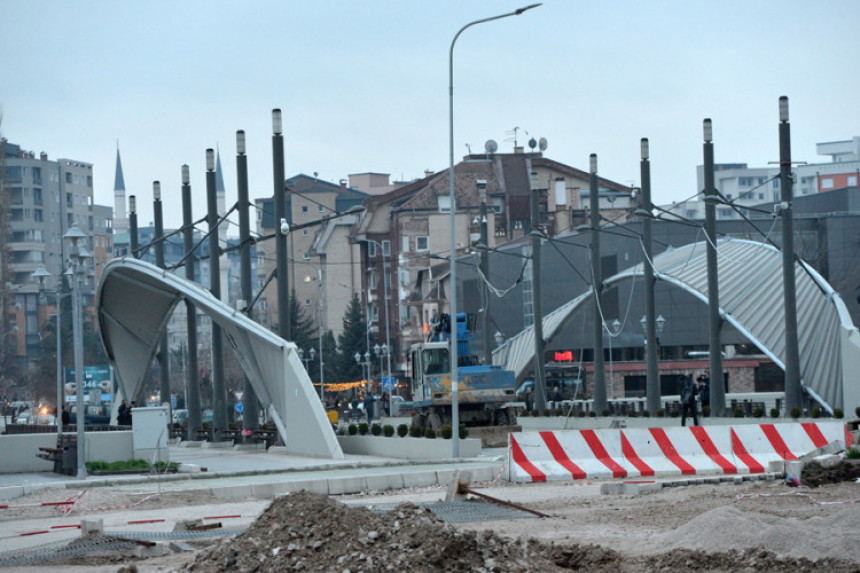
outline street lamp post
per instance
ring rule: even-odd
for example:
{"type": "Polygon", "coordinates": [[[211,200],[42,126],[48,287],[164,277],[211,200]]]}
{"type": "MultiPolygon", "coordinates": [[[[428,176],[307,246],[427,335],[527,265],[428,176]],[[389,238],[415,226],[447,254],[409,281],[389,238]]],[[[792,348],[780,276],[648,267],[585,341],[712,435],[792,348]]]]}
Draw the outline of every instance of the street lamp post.
{"type": "Polygon", "coordinates": [[[87,476],[85,464],[86,459],[85,446],[85,416],[84,389],[85,383],[83,369],[83,344],[81,279],[84,272],[84,260],[90,255],[80,243],[81,239],[86,239],[87,235],[80,230],[77,226],[73,226],[62,238],[71,240],[72,246],[70,253],[72,264],[73,339],[76,388],[76,404],[77,458],[77,477],[84,480],[87,476]]]}
{"type": "MultiPolygon", "coordinates": [[[[653,332],[646,316],[641,317],[640,324],[645,335],[644,344],[645,344],[646,360],[649,365],[651,353],[653,353],[653,358],[657,390],[656,397],[656,401],[658,408],[661,397],[659,381],[659,355],[658,351],[659,345],[659,336],[662,332],[666,322],[666,320],[662,315],[658,315],[653,324],[653,332]],[[654,334],[654,347],[649,350],[649,340],[652,331],[654,334]]],[[[650,397],[649,395],[649,411],[650,409],[650,397]]]]}
{"type": "Polygon", "coordinates": [[[622,325],[616,317],[609,325],[604,323],[604,327],[606,330],[608,335],[609,353],[609,371],[610,375],[609,386],[609,398],[614,399],[614,387],[612,343],[612,339],[620,333],[622,325]]]}
{"type": "Polygon", "coordinates": [[[313,361],[315,357],[316,352],[314,348],[310,348],[309,352],[307,353],[308,357],[305,357],[305,352],[303,349],[299,348],[297,352],[300,360],[304,362],[306,372],[309,373],[309,362],[313,361]]]}
{"type": "Polygon", "coordinates": [[[450,341],[451,340],[452,420],[452,454],[454,458],[459,458],[459,415],[458,392],[458,356],[456,323],[457,319],[456,278],[456,247],[455,224],[456,205],[454,175],[454,147],[453,64],[454,47],[459,36],[467,29],[476,25],[512,16],[517,16],[542,4],[535,3],[516,10],[512,12],[473,21],[461,27],[455,35],[451,43],[449,53],[449,171],[450,225],[450,315],[452,324],[450,341]]]}
{"type": "MultiPolygon", "coordinates": [[[[70,295],[70,293],[63,293],[58,290],[50,294],[55,294],[57,313],[50,315],[56,317],[56,331],[55,329],[56,343],[57,413],[55,421],[58,435],[63,434],[62,413],[63,404],[62,349],[62,331],[61,308],[62,300],[70,295]]],[[[39,281],[40,296],[46,279],[53,275],[42,265],[40,265],[31,275],[39,281]]]]}

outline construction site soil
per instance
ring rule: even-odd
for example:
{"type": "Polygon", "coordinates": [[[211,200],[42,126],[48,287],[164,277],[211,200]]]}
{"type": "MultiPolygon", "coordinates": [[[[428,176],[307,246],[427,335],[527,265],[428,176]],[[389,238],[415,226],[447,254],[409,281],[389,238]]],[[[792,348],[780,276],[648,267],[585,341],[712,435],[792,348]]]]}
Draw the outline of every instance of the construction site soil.
{"type": "MultiPolygon", "coordinates": [[[[490,572],[627,571],[799,571],[860,572],[860,545],[855,541],[860,527],[860,483],[855,483],[857,463],[844,462],[831,469],[809,464],[801,480],[814,479],[820,487],[789,487],[781,480],[694,485],[666,488],[649,494],[608,496],[595,495],[595,483],[512,484],[500,481],[472,486],[487,494],[546,513],[549,517],[447,524],[418,503],[445,498],[443,487],[367,493],[336,498],[303,492],[276,498],[244,532],[190,552],[139,561],[126,554],[96,557],[45,567],[21,568],[25,571],[115,572],[154,571],[222,572],[321,571],[343,573],[390,571],[414,572],[459,571],[490,572]],[[372,511],[380,504],[398,504],[392,511],[372,511]]],[[[193,495],[182,500],[193,506],[193,495]]]]}

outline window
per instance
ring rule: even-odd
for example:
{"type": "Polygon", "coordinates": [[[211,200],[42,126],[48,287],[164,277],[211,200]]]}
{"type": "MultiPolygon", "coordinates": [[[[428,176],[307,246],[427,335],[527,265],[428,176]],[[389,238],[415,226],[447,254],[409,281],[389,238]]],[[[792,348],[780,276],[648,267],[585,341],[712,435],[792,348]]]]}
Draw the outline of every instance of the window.
{"type": "Polygon", "coordinates": [[[401,252],[409,252],[410,240],[409,236],[402,236],[401,239],[401,252]]]}
{"type": "Polygon", "coordinates": [[[324,206],[322,205],[318,205],[317,208],[317,212],[319,213],[323,213],[324,211],[324,206]]]}
{"type": "Polygon", "coordinates": [[[375,273],[371,273],[369,277],[369,288],[374,291],[377,287],[377,282],[376,275],[375,273]]]}
{"type": "Polygon", "coordinates": [[[451,202],[449,196],[439,196],[437,199],[439,211],[442,212],[450,212],[451,208],[451,202]]]}
{"type": "Polygon", "coordinates": [[[305,237],[309,236],[309,229],[305,228],[307,229],[302,229],[302,236],[305,237]]]}
{"type": "Polygon", "coordinates": [[[306,260],[310,260],[310,255],[308,253],[304,253],[303,255],[303,259],[306,260]]]}
{"type": "Polygon", "coordinates": [[[310,306],[311,304],[311,300],[310,298],[306,298],[304,302],[305,306],[310,306]]]}
{"type": "Polygon", "coordinates": [[[372,257],[371,258],[376,256],[376,243],[374,242],[369,242],[367,243],[368,247],[368,257],[372,257]]]}
{"type": "Polygon", "coordinates": [[[416,236],[416,251],[420,252],[429,250],[429,236],[416,236]]]}
{"type": "Polygon", "coordinates": [[[36,222],[42,222],[43,220],[43,211],[40,209],[34,209],[33,214],[35,223],[36,222]]]}
{"type": "Polygon", "coordinates": [[[821,180],[821,188],[824,189],[829,189],[834,187],[834,180],[831,178],[825,178],[821,180]]]}
{"type": "Polygon", "coordinates": [[[857,184],[857,176],[848,176],[847,181],[847,185],[850,186],[856,186],[857,184]]]}
{"type": "Polygon", "coordinates": [[[391,252],[391,242],[388,240],[383,240],[382,243],[382,248],[383,256],[390,256],[391,252]]]}
{"type": "Polygon", "coordinates": [[[306,205],[301,207],[301,212],[304,213],[308,213],[308,205],[307,207],[306,205]]]}

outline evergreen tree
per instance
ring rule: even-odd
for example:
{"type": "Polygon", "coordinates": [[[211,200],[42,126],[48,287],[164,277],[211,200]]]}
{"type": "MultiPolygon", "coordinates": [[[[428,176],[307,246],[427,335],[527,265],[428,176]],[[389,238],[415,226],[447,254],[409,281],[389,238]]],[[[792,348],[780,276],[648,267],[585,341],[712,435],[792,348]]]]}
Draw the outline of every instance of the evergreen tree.
{"type": "Polygon", "coordinates": [[[338,354],[337,343],[331,330],[327,330],[323,336],[323,344],[325,379],[325,383],[333,383],[347,381],[338,371],[338,354]]]}
{"type": "Polygon", "coordinates": [[[297,347],[307,351],[313,346],[313,342],[316,338],[312,320],[303,305],[300,305],[296,297],[295,291],[293,291],[289,299],[290,307],[289,315],[290,319],[290,326],[291,342],[295,343],[297,347]]]}
{"type": "Polygon", "coordinates": [[[363,355],[366,351],[366,337],[367,325],[364,319],[360,300],[358,295],[354,295],[343,318],[344,324],[344,330],[338,338],[338,349],[336,365],[337,369],[337,374],[339,381],[356,381],[362,378],[362,368],[355,360],[354,356],[357,352],[363,355]]]}

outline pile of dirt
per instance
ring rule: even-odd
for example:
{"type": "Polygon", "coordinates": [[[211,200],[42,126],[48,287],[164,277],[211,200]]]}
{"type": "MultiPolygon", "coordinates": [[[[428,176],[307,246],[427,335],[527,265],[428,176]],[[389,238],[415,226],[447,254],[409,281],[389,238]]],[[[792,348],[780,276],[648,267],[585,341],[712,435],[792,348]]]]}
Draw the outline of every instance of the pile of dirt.
{"type": "Polygon", "coordinates": [[[681,549],[654,556],[630,557],[600,546],[571,543],[551,544],[527,538],[507,538],[490,531],[479,532],[456,528],[444,522],[426,509],[410,504],[401,504],[389,512],[377,514],[365,508],[351,508],[323,495],[301,492],[276,499],[247,531],[199,553],[185,570],[202,573],[221,571],[265,572],[272,571],[332,571],[346,573],[389,571],[559,572],[577,570],[598,571],[712,571],[745,570],[793,571],[825,567],[831,571],[850,571],[854,565],[836,560],[814,562],[804,559],[782,558],[764,550],[711,553],[681,549]]]}
{"type": "Polygon", "coordinates": [[[828,484],[837,483],[845,481],[855,481],[860,479],[860,459],[848,459],[839,461],[836,465],[829,467],[825,467],[815,461],[804,465],[801,474],[801,483],[809,487],[818,487],[824,484],[828,484]]]}

